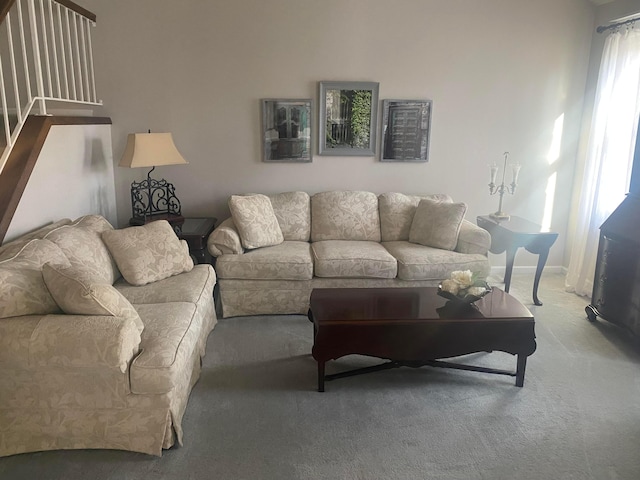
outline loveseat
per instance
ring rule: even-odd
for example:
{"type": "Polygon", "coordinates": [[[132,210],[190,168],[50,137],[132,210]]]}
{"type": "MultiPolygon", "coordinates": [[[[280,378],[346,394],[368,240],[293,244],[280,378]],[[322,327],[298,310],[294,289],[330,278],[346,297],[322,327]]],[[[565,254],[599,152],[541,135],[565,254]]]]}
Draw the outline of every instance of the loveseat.
{"type": "Polygon", "coordinates": [[[491,270],[487,256],[491,241],[489,233],[464,219],[466,204],[456,203],[446,194],[424,195],[407,195],[400,193],[377,194],[360,191],[329,191],[309,195],[304,192],[291,192],[268,195],[233,195],[229,200],[231,215],[214,230],[208,240],[208,249],[216,259],[219,295],[223,317],[264,314],[304,314],[308,312],[310,293],[313,288],[358,287],[397,287],[434,286],[457,270],[471,270],[478,281],[485,279],[491,270]]]}
{"type": "Polygon", "coordinates": [[[211,265],[193,265],[186,242],[180,241],[166,221],[153,222],[143,226],[116,230],[101,216],[89,215],[72,222],[67,218],[0,246],[0,456],[32,451],[87,448],[122,449],[157,455],[177,442],[182,445],[183,433],[181,424],[190,392],[199,375],[207,337],[216,322],[213,293],[216,276],[211,265]]]}

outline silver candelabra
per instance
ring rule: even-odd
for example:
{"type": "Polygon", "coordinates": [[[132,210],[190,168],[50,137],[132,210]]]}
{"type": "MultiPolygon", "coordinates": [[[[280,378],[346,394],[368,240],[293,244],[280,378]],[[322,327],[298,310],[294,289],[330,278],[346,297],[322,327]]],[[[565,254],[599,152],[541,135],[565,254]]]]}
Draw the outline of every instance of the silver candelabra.
{"type": "Polygon", "coordinates": [[[499,194],[499,201],[498,210],[490,215],[493,218],[500,220],[507,220],[511,217],[502,210],[503,199],[504,193],[514,194],[516,190],[518,177],[521,166],[520,164],[511,164],[512,174],[513,174],[512,181],[509,185],[505,185],[505,178],[508,162],[509,152],[504,152],[504,163],[502,175],[502,180],[500,184],[496,186],[496,178],[499,167],[495,163],[490,166],[490,171],[491,173],[489,187],[490,195],[499,194]]]}

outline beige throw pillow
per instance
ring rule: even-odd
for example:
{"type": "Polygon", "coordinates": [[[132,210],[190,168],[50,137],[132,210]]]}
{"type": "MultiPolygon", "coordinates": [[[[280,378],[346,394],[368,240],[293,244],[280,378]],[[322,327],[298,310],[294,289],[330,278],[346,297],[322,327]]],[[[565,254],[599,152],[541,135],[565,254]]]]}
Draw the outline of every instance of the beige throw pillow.
{"type": "Polygon", "coordinates": [[[409,242],[447,250],[454,250],[457,244],[459,231],[467,209],[466,203],[450,203],[438,202],[426,199],[422,199],[419,203],[414,215],[409,235],[409,242]]]}
{"type": "Polygon", "coordinates": [[[114,259],[124,279],[130,284],[140,286],[192,270],[194,265],[189,253],[188,245],[185,240],[180,241],[167,220],[157,220],[143,226],[132,227],[102,232],[102,238],[114,259]]]}
{"type": "Polygon", "coordinates": [[[132,318],[140,333],[145,328],[138,314],[132,305],[121,293],[108,283],[94,282],[92,272],[81,270],[75,267],[61,267],[47,263],[43,267],[42,274],[47,288],[60,308],[67,314],[113,316],[117,317],[132,318]]]}
{"type": "Polygon", "coordinates": [[[229,206],[233,221],[239,233],[242,245],[245,249],[250,249],[281,244],[284,240],[283,234],[279,224],[270,200],[267,196],[259,194],[244,196],[232,195],[229,200],[229,206]]]}

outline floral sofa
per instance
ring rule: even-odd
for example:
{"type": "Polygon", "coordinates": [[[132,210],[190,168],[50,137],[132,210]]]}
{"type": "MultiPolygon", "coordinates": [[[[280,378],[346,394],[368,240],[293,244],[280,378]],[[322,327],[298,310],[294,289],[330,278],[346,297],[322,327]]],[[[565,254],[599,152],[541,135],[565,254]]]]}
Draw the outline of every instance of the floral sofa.
{"type": "Polygon", "coordinates": [[[180,241],[166,221],[154,222],[144,226],[115,230],[104,217],[90,215],[74,221],[62,220],[0,247],[0,447],[0,456],[32,451],[87,448],[123,449],[157,455],[183,438],[181,423],[191,389],[198,378],[207,337],[216,322],[213,293],[216,276],[211,265],[193,265],[186,242],[180,241]]]}
{"type": "Polygon", "coordinates": [[[454,203],[448,195],[442,194],[418,196],[399,193],[376,194],[362,191],[330,191],[309,196],[306,192],[291,192],[268,195],[233,195],[229,200],[231,215],[214,230],[208,240],[208,250],[215,257],[220,301],[223,317],[263,314],[303,314],[308,312],[310,293],[313,288],[434,286],[457,270],[470,270],[477,280],[485,279],[491,270],[487,256],[491,238],[486,231],[465,220],[466,204],[454,203]]]}

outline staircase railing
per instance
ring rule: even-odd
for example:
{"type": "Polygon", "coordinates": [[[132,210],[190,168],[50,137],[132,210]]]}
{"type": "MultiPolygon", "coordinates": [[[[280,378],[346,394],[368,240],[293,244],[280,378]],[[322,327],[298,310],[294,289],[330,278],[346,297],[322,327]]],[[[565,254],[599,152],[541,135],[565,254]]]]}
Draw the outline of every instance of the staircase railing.
{"type": "Polygon", "coordinates": [[[0,26],[0,103],[2,114],[0,121],[0,147],[5,146],[0,159],[0,173],[29,114],[47,115],[47,101],[63,102],[74,105],[101,105],[96,92],[91,31],[96,21],[95,15],[69,0],[0,0],[0,15],[6,14],[0,26]]]}

